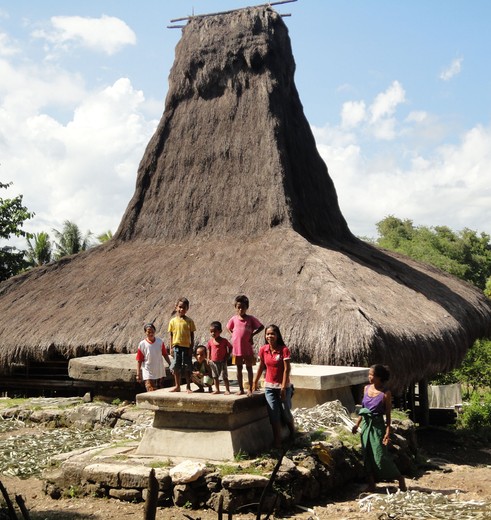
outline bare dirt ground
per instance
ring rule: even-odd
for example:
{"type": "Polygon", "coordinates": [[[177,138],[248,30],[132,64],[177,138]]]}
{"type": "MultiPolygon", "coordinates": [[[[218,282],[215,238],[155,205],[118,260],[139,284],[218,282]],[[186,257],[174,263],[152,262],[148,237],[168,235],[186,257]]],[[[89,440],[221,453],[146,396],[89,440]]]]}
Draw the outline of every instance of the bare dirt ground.
{"type": "MultiPolygon", "coordinates": [[[[428,429],[418,432],[419,447],[426,457],[435,461],[440,465],[439,469],[422,468],[416,476],[407,479],[408,490],[428,493],[437,492],[447,496],[455,496],[457,491],[459,499],[464,501],[477,500],[489,500],[491,496],[491,446],[476,445],[471,441],[464,442],[445,430],[428,429]]],[[[20,495],[24,498],[31,520],[61,520],[144,519],[144,503],[127,503],[112,499],[90,498],[92,497],[53,500],[43,493],[41,480],[34,478],[23,480],[0,475],[0,480],[7,489],[12,499],[16,495],[20,495]]],[[[317,504],[305,504],[309,511],[298,510],[289,514],[275,515],[274,518],[293,518],[297,520],[319,519],[352,520],[366,520],[382,518],[375,512],[360,512],[359,498],[363,496],[363,484],[354,484],[338,492],[323,503],[317,504]]],[[[211,510],[192,510],[173,507],[157,509],[156,519],[205,520],[217,519],[217,513],[211,510]]],[[[234,520],[251,519],[256,517],[255,513],[233,515],[234,520]]],[[[387,486],[379,484],[376,489],[381,496],[387,493],[387,486]]],[[[491,519],[491,501],[488,515],[474,517],[491,519]]],[[[397,516],[406,519],[412,516],[397,516]]]]}

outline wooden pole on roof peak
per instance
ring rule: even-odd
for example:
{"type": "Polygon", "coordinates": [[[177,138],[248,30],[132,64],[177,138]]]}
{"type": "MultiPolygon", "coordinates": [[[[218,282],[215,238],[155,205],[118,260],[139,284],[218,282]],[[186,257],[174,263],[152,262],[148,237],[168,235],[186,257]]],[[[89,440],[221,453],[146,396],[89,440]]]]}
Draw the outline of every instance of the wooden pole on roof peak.
{"type": "MultiPolygon", "coordinates": [[[[239,8],[231,10],[223,11],[214,13],[210,13],[198,15],[194,15],[194,7],[193,9],[193,13],[191,16],[183,17],[175,19],[171,19],[170,22],[173,23],[181,21],[189,20],[196,17],[202,17],[215,16],[224,14],[228,14],[233,12],[242,10],[247,9],[261,7],[269,7],[274,5],[278,5],[295,2],[298,0],[279,0],[277,1],[258,5],[239,8]]],[[[168,26],[168,28],[179,28],[184,26],[168,26]]],[[[284,16],[290,16],[289,14],[284,16]]]]}

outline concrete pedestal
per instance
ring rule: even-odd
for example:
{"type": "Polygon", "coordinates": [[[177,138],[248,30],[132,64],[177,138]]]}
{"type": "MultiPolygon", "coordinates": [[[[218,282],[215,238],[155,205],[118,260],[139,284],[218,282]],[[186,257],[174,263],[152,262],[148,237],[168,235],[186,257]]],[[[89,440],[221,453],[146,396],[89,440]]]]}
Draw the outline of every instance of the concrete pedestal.
{"type": "Polygon", "coordinates": [[[231,460],[240,452],[256,454],[269,448],[272,443],[272,431],[269,422],[264,394],[256,392],[252,397],[233,395],[198,393],[187,394],[185,390],[175,393],[165,389],[136,395],[137,402],[140,406],[156,411],[152,427],[146,430],[137,450],[137,454],[212,460],[231,460]]]}

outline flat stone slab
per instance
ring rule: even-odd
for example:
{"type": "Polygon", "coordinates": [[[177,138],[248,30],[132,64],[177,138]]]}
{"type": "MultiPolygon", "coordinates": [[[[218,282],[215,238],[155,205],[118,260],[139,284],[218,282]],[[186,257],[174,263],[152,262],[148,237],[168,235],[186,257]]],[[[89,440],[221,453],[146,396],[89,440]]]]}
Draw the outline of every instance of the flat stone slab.
{"type": "MultiPolygon", "coordinates": [[[[313,365],[296,363],[292,363],[290,378],[296,389],[321,390],[330,390],[339,388],[348,387],[368,382],[368,375],[369,369],[362,367],[335,366],[329,365],[313,365]]],[[[236,366],[228,366],[229,379],[236,379],[236,366]]]]}
{"type": "MultiPolygon", "coordinates": [[[[135,354],[104,354],[96,356],[89,356],[70,359],[68,368],[69,376],[74,379],[87,381],[108,382],[134,382],[136,378],[136,365],[135,354]]],[[[296,388],[315,390],[328,390],[366,383],[368,378],[368,368],[325,365],[312,365],[292,363],[291,379],[296,388]]],[[[231,365],[228,369],[230,380],[236,380],[236,367],[231,365]]]]}
{"type": "Polygon", "coordinates": [[[228,395],[222,394],[201,393],[197,392],[187,393],[183,387],[181,392],[171,392],[167,389],[161,389],[156,391],[137,394],[136,399],[137,404],[146,409],[154,410],[155,414],[153,426],[159,428],[188,428],[232,430],[252,421],[256,420],[267,415],[265,396],[263,392],[255,392],[252,396],[232,394],[228,395]]]}
{"type": "Polygon", "coordinates": [[[69,377],[77,380],[101,382],[136,382],[136,369],[137,365],[136,358],[136,354],[103,354],[95,356],[91,356],[69,359],[68,372],[69,377]]]}

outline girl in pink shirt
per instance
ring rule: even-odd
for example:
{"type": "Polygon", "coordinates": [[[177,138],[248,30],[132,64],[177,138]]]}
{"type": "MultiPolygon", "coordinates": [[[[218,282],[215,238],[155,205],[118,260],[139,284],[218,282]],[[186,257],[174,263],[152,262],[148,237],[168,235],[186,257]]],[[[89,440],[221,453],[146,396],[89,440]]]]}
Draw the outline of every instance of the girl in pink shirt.
{"type": "Polygon", "coordinates": [[[239,387],[239,395],[244,394],[242,368],[245,363],[246,367],[249,386],[247,394],[252,396],[253,372],[252,366],[255,364],[255,359],[253,347],[253,337],[265,328],[258,319],[251,315],[246,314],[249,307],[249,299],[244,295],[240,295],[235,298],[235,303],[236,315],[231,318],[227,324],[227,328],[232,334],[233,355],[237,369],[237,379],[239,387]]]}

